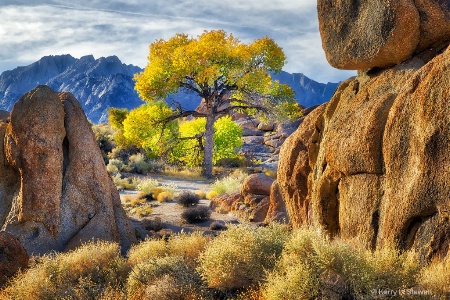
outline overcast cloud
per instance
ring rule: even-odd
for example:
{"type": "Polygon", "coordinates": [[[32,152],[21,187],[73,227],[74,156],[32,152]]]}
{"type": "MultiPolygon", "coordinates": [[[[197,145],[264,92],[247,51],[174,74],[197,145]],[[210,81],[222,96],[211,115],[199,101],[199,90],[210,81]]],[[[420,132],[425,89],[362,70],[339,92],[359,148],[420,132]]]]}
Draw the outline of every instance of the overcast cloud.
{"type": "Polygon", "coordinates": [[[0,4],[0,72],[31,63],[47,55],[70,54],[75,57],[92,54],[97,58],[103,56],[116,55],[125,63],[145,67],[147,60],[149,44],[160,38],[168,39],[177,33],[182,32],[195,36],[206,30],[223,29],[247,43],[266,35],[275,40],[284,50],[288,61],[283,70],[293,73],[303,73],[309,77],[320,82],[336,82],[354,75],[354,71],[340,71],[329,66],[322,49],[318,28],[316,8],[316,0],[248,0],[244,1],[226,0],[114,0],[110,1],[98,0],[61,1],[55,0],[3,0],[0,4]]]}

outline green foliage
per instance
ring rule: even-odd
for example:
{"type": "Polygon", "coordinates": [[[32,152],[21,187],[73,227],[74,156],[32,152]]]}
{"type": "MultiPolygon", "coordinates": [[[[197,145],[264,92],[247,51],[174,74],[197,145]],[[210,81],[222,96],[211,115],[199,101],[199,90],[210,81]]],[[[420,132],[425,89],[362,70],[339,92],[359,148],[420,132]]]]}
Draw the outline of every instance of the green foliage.
{"type": "Polygon", "coordinates": [[[161,155],[166,152],[177,131],[177,122],[164,122],[165,119],[172,115],[172,109],[162,102],[156,102],[158,103],[145,104],[137,108],[130,111],[127,118],[123,121],[124,129],[124,137],[131,143],[146,150],[149,157],[155,157],[161,155]]]}
{"type": "Polygon", "coordinates": [[[94,125],[92,126],[92,130],[95,136],[96,140],[96,141],[101,151],[103,159],[104,159],[106,165],[108,162],[108,153],[112,151],[114,145],[113,144],[113,140],[114,132],[111,127],[106,124],[100,124],[98,125],[94,125]]]}
{"type": "Polygon", "coordinates": [[[108,164],[106,168],[109,173],[116,173],[121,172],[124,166],[123,162],[119,159],[109,159],[109,160],[108,164]]]}
{"type": "Polygon", "coordinates": [[[201,87],[208,87],[213,92],[218,88],[227,88],[233,95],[237,90],[242,93],[255,92],[264,95],[276,102],[291,99],[292,91],[288,92],[288,87],[272,81],[268,72],[280,72],[285,62],[286,58],[282,50],[274,41],[267,37],[257,40],[250,44],[244,44],[238,39],[222,30],[206,31],[195,39],[183,33],[178,34],[166,41],[162,39],[156,41],[150,45],[149,63],[143,72],[135,77],[137,90],[141,98],[147,101],[164,100],[168,94],[177,92],[180,88],[189,86],[197,90],[201,87]]]}
{"type": "Polygon", "coordinates": [[[125,108],[122,109],[118,108],[109,108],[108,111],[108,121],[112,128],[116,129],[117,130],[123,130],[124,128],[123,123],[126,118],[127,118],[129,111],[125,108]]]}
{"type": "MultiPolygon", "coordinates": [[[[180,121],[179,126],[179,136],[180,140],[178,144],[175,148],[172,156],[174,160],[179,161],[190,167],[202,165],[203,157],[203,151],[204,137],[206,122],[206,118],[198,118],[190,121],[180,121]],[[199,138],[186,139],[197,136],[199,138]]],[[[226,158],[230,159],[238,157],[237,151],[242,145],[242,139],[243,131],[242,127],[235,123],[230,116],[225,116],[220,118],[214,123],[213,146],[213,163],[215,164],[221,160],[226,158]]]]}
{"type": "Polygon", "coordinates": [[[231,174],[221,179],[219,179],[214,182],[212,186],[211,191],[215,192],[215,195],[228,194],[236,193],[239,192],[243,182],[248,175],[248,174],[240,170],[236,170],[231,174]]]}
{"type": "Polygon", "coordinates": [[[198,269],[202,277],[207,283],[210,288],[215,288],[221,290],[231,290],[251,286],[260,282],[265,278],[265,270],[269,270],[273,268],[278,258],[281,254],[285,240],[288,238],[289,234],[287,227],[278,224],[274,224],[267,227],[261,227],[254,229],[246,225],[232,226],[208,244],[204,252],[200,255],[199,260],[200,264],[198,269]]]}
{"type": "MultiPolygon", "coordinates": [[[[184,89],[194,92],[204,99],[205,112],[188,112],[178,109],[171,118],[181,118],[190,115],[196,117],[207,117],[207,121],[204,148],[200,147],[200,151],[204,153],[202,165],[204,176],[212,177],[212,161],[217,161],[220,157],[213,158],[212,142],[214,130],[211,126],[218,117],[228,115],[232,110],[242,111],[254,115],[260,114],[274,116],[278,114],[282,115],[283,108],[290,108],[295,102],[294,93],[289,86],[272,80],[269,72],[280,72],[285,62],[286,58],[281,48],[271,39],[267,37],[256,40],[250,44],[244,44],[238,39],[222,30],[207,31],[195,38],[182,33],[178,34],[166,41],[162,39],[156,41],[150,45],[149,61],[144,71],[134,77],[136,83],[135,88],[142,99],[151,103],[165,100],[168,95],[176,93],[180,89],[184,89]]],[[[216,149],[216,155],[226,157],[230,156],[230,151],[222,152],[216,149]]],[[[219,137],[219,144],[226,141],[225,137],[219,137]]],[[[196,160],[193,164],[199,164],[196,160]]],[[[284,113],[288,115],[293,113],[284,113]]]]}

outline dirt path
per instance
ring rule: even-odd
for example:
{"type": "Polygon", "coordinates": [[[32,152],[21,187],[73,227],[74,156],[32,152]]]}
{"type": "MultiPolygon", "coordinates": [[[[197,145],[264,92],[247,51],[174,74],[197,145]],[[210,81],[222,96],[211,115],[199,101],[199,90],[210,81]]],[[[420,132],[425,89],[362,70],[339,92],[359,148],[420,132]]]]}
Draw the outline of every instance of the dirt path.
{"type": "MultiPolygon", "coordinates": [[[[220,222],[226,224],[239,222],[236,216],[232,214],[219,214],[212,210],[210,220],[206,222],[195,224],[186,224],[181,217],[184,208],[176,203],[176,201],[172,201],[160,203],[156,201],[152,201],[150,204],[152,208],[152,213],[148,216],[144,218],[139,218],[134,215],[130,216],[133,224],[136,227],[141,227],[145,220],[153,220],[157,218],[161,219],[163,228],[171,230],[176,233],[182,232],[203,231],[208,231],[212,222],[220,222]]],[[[192,180],[180,178],[164,176],[149,176],[153,179],[156,179],[162,185],[175,185],[177,192],[203,190],[206,194],[211,188],[211,181],[205,180],[192,180]]],[[[120,193],[122,200],[124,195],[137,195],[138,191],[121,191],[120,193]]],[[[198,205],[209,207],[210,201],[206,199],[201,199],[198,205]]]]}

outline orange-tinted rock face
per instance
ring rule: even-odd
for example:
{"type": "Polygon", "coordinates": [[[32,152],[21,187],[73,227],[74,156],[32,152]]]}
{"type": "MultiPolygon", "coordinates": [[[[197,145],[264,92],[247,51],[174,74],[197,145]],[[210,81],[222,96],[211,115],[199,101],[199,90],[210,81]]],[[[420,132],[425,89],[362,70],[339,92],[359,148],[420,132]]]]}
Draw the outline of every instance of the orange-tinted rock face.
{"type": "Polygon", "coordinates": [[[360,0],[353,1],[347,0],[318,0],[318,7],[319,22],[323,48],[326,54],[327,59],[331,65],[337,68],[358,70],[375,67],[382,68],[388,67],[402,62],[423,50],[446,41],[450,38],[450,6],[448,0],[400,0],[396,1],[360,0]]]}
{"type": "Polygon", "coordinates": [[[424,257],[443,256],[448,250],[450,227],[441,225],[448,223],[450,204],[450,46],[440,49],[431,49],[395,67],[372,73],[360,73],[357,77],[343,82],[329,103],[312,112],[283,146],[280,153],[280,165],[278,171],[278,180],[292,224],[298,227],[306,223],[317,224],[330,234],[349,239],[356,237],[372,248],[393,244],[405,249],[414,248],[419,250],[424,257]]]}
{"type": "Polygon", "coordinates": [[[26,251],[17,238],[10,234],[6,232],[2,231],[0,234],[0,288],[6,283],[8,279],[15,275],[19,270],[25,270],[28,266],[29,257],[26,251]]]}
{"type": "Polygon", "coordinates": [[[2,223],[4,229],[18,237],[29,253],[43,253],[53,250],[66,250],[93,239],[107,240],[120,242],[125,250],[135,238],[120,203],[119,194],[106,170],[102,157],[89,124],[79,103],[70,93],[57,93],[45,86],[39,86],[22,97],[14,106],[9,124],[3,123],[0,128],[4,136],[4,145],[0,154],[4,163],[0,168],[0,173],[6,175],[0,181],[1,197],[0,215],[4,216],[2,223]]]}

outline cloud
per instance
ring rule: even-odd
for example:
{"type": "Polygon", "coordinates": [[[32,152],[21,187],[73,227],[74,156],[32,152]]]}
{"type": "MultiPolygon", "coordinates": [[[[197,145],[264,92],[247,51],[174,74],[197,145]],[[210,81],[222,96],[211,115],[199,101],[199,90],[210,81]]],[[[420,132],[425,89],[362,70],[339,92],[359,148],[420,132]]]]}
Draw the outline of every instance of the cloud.
{"type": "Polygon", "coordinates": [[[29,64],[46,55],[71,54],[76,57],[92,54],[96,57],[113,55],[117,55],[123,62],[144,67],[147,61],[149,43],[160,38],[167,39],[179,32],[184,32],[195,36],[206,30],[221,28],[248,43],[266,35],[274,39],[283,49],[289,62],[284,69],[289,72],[301,72],[314,79],[322,82],[342,80],[353,74],[332,69],[327,63],[321,46],[316,13],[315,1],[305,0],[300,1],[280,0],[250,0],[237,2],[232,0],[168,0],[162,1],[124,0],[81,0],[76,3],[56,0],[38,1],[3,0],[0,6],[0,39],[2,43],[0,50],[0,72],[16,66],[29,64]]]}

